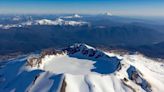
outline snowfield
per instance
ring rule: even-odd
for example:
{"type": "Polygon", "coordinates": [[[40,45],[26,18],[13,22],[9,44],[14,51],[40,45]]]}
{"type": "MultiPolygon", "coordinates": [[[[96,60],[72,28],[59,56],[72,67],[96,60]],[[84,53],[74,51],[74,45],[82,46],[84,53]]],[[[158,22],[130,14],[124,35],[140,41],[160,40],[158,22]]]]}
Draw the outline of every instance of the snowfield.
{"type": "Polygon", "coordinates": [[[0,71],[0,91],[3,92],[164,92],[164,63],[155,61],[144,56],[139,54],[130,55],[126,54],[122,56],[111,52],[105,52],[96,49],[90,46],[83,44],[76,44],[60,51],[54,51],[46,52],[43,54],[35,56],[29,56],[15,59],[11,60],[6,63],[0,63],[1,68],[0,71]]]}
{"type": "Polygon", "coordinates": [[[47,71],[52,72],[56,74],[61,74],[63,73],[76,74],[74,75],[79,74],[87,74],[91,73],[91,69],[92,69],[95,67],[93,66],[94,62],[90,60],[81,59],[70,57],[67,55],[59,55],[57,56],[47,56],[43,59],[44,63],[43,61],[44,64],[43,69],[47,71]]]}

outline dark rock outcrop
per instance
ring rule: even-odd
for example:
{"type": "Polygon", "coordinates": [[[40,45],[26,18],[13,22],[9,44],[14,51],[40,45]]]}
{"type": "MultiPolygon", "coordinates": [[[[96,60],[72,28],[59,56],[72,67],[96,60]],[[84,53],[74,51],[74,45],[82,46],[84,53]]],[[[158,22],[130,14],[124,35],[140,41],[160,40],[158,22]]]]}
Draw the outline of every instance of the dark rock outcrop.
{"type": "Polygon", "coordinates": [[[133,66],[130,66],[127,71],[129,78],[130,79],[138,85],[142,86],[140,87],[142,88],[147,92],[152,92],[151,87],[151,85],[143,78],[141,73],[133,66]]]}

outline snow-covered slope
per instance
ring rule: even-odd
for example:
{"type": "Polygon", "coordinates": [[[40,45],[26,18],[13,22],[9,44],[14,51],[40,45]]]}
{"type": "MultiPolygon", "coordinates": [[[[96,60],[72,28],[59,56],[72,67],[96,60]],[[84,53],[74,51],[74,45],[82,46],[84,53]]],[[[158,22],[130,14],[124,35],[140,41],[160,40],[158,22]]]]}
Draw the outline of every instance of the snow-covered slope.
{"type": "Polygon", "coordinates": [[[161,62],[157,62],[138,54],[132,55],[125,55],[121,56],[118,54],[106,52],[96,49],[85,44],[75,44],[75,45],[65,48],[61,50],[49,49],[44,51],[38,55],[32,55],[25,57],[19,58],[5,62],[1,62],[0,67],[1,67],[0,72],[0,91],[5,92],[64,92],[164,92],[164,64],[161,62]]]}

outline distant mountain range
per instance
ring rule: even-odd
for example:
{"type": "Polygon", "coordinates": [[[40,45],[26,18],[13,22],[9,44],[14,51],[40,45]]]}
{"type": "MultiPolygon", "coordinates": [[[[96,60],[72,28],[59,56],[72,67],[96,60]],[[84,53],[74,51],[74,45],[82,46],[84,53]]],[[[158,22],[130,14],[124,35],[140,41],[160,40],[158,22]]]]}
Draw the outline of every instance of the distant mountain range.
{"type": "Polygon", "coordinates": [[[89,23],[88,22],[80,21],[66,21],[60,18],[55,19],[57,20],[42,19],[38,20],[34,20],[21,23],[15,24],[7,24],[5,25],[1,24],[0,27],[2,29],[19,28],[21,27],[21,28],[29,26],[38,25],[51,25],[58,26],[56,25],[65,26],[76,26],[89,25],[89,23]]]}
{"type": "MultiPolygon", "coordinates": [[[[87,15],[79,16],[81,15],[73,15],[64,16],[67,18],[62,18],[64,17],[63,15],[59,16],[52,16],[48,15],[50,16],[32,16],[28,17],[26,16],[20,17],[17,23],[18,27],[16,26],[5,29],[0,29],[0,54],[4,54],[16,52],[20,52],[27,53],[46,48],[55,47],[55,48],[59,48],[70,45],[76,43],[86,43],[92,45],[96,47],[111,48],[116,48],[127,49],[131,51],[139,51],[147,55],[149,55],[145,53],[153,54],[148,56],[151,56],[164,57],[159,52],[164,50],[156,50],[156,53],[152,52],[149,53],[148,50],[146,50],[145,46],[152,47],[154,50],[154,44],[163,42],[164,40],[164,32],[162,31],[163,27],[157,24],[152,24],[151,22],[153,21],[137,19],[114,16],[99,15],[95,16],[87,15]],[[20,26],[19,23],[21,24],[25,23],[24,26],[20,26]],[[69,17],[72,16],[71,18],[69,17]],[[160,29],[157,28],[159,27],[160,29]]],[[[3,20],[0,20],[1,25],[6,25],[3,20]]],[[[9,23],[7,20],[9,26],[10,25],[16,25],[12,23],[11,24],[11,19],[9,23]]],[[[159,48],[162,49],[164,48],[159,48]]]]}

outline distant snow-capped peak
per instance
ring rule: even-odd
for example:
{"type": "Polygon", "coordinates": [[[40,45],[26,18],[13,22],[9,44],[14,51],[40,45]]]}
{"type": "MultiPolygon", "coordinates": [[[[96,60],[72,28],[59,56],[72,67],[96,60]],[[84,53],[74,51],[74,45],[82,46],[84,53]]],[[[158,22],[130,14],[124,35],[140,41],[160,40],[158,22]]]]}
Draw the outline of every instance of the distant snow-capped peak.
{"type": "Polygon", "coordinates": [[[77,14],[75,14],[71,16],[65,16],[62,18],[81,18],[83,17],[77,14]]]}
{"type": "Polygon", "coordinates": [[[88,22],[78,21],[67,21],[60,18],[55,19],[57,20],[46,20],[48,19],[37,20],[35,24],[38,25],[36,24],[43,25],[66,25],[75,26],[79,26],[88,24],[88,22]]]}
{"type": "Polygon", "coordinates": [[[65,20],[59,18],[55,20],[44,19],[33,21],[35,22],[34,25],[62,25],[64,21],[65,20]]]}
{"type": "Polygon", "coordinates": [[[21,20],[21,17],[20,16],[16,16],[12,18],[13,21],[17,21],[21,20]]]}
{"type": "Polygon", "coordinates": [[[107,16],[112,16],[112,13],[111,12],[107,12],[103,14],[107,16]]]}
{"type": "Polygon", "coordinates": [[[77,15],[79,14],[74,14],[74,17],[77,18],[81,18],[83,16],[77,15]]]}
{"type": "Polygon", "coordinates": [[[50,20],[46,19],[42,19],[40,20],[36,20],[36,24],[43,25],[43,24],[46,25],[50,25],[54,24],[54,22],[50,20]]]}

